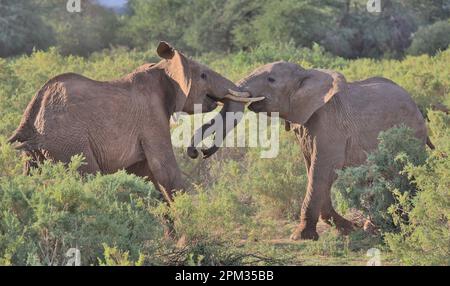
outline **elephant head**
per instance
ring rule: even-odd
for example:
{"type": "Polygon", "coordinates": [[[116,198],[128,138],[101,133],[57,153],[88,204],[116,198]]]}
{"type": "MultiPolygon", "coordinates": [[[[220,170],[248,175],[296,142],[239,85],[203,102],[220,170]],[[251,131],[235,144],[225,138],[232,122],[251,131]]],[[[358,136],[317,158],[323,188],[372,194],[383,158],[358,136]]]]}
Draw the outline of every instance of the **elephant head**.
{"type": "Polygon", "coordinates": [[[285,62],[275,62],[264,66],[258,69],[245,79],[240,86],[241,89],[248,92],[253,96],[265,97],[264,101],[253,103],[249,105],[249,109],[255,112],[268,112],[266,113],[278,112],[280,117],[290,122],[303,125],[307,122],[314,112],[331,100],[334,95],[347,88],[347,83],[343,75],[333,71],[318,69],[304,69],[296,64],[285,62]]]}
{"type": "MultiPolygon", "coordinates": [[[[281,61],[265,65],[257,69],[239,83],[239,87],[241,91],[250,93],[251,98],[265,99],[250,104],[248,108],[255,112],[279,113],[279,116],[289,122],[304,125],[314,113],[317,110],[329,101],[337,93],[347,88],[347,84],[344,76],[336,72],[326,70],[314,69],[307,70],[296,64],[281,61]]],[[[202,150],[205,155],[209,156],[218,150],[218,146],[214,146],[208,149],[202,150]]],[[[207,128],[206,124],[201,129],[207,128]]],[[[227,134],[223,132],[223,137],[227,134]]]]}
{"type": "Polygon", "coordinates": [[[257,99],[249,98],[249,93],[240,92],[238,88],[234,83],[207,67],[187,57],[175,49],[169,44],[161,41],[156,51],[163,60],[159,65],[173,84],[174,90],[176,95],[171,113],[181,111],[191,114],[197,112],[209,112],[213,110],[217,107],[217,100],[224,103],[231,102],[236,102],[243,103],[255,101],[257,99]],[[196,110],[193,106],[200,105],[202,109],[196,110]]]}

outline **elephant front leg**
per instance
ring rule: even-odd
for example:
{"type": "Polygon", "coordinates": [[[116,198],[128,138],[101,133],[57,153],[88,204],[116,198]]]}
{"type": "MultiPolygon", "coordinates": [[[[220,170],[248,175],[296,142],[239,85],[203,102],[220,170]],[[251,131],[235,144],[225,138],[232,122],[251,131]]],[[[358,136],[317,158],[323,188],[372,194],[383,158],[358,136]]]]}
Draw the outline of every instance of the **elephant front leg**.
{"type": "MultiPolygon", "coordinates": [[[[140,170],[140,173],[146,172],[158,191],[162,194],[169,207],[173,202],[173,196],[176,191],[182,191],[184,188],[181,172],[178,167],[174,156],[172,150],[165,153],[159,152],[152,152],[152,149],[145,149],[147,167],[140,170]]],[[[164,230],[164,235],[166,239],[175,240],[179,238],[175,230],[173,218],[168,213],[162,217],[162,223],[164,230]]]]}
{"type": "Polygon", "coordinates": [[[313,160],[308,173],[308,183],[307,192],[301,208],[301,219],[300,224],[296,229],[291,236],[291,240],[306,239],[318,240],[319,236],[316,230],[316,226],[323,207],[327,200],[327,193],[328,195],[332,184],[332,177],[334,173],[333,165],[329,165],[329,160],[321,160],[317,157],[313,156],[313,160]]]}
{"type": "Polygon", "coordinates": [[[290,238],[293,240],[303,239],[307,239],[318,240],[319,236],[316,230],[316,226],[318,221],[319,216],[321,207],[323,203],[323,200],[320,195],[317,186],[313,186],[310,182],[308,185],[307,193],[303,202],[301,210],[301,215],[300,224],[293,233],[290,238]]]}

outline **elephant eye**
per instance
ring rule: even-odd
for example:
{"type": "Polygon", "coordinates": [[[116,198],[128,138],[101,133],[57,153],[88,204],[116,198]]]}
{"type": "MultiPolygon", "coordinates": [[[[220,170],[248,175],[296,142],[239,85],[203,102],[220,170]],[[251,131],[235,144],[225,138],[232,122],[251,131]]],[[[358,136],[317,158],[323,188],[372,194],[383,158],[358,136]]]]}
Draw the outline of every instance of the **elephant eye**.
{"type": "Polygon", "coordinates": [[[270,83],[274,83],[275,81],[275,79],[271,77],[268,77],[267,79],[270,83]]]}
{"type": "Polygon", "coordinates": [[[205,73],[201,73],[201,77],[204,81],[205,80],[207,79],[207,75],[205,73]]]}

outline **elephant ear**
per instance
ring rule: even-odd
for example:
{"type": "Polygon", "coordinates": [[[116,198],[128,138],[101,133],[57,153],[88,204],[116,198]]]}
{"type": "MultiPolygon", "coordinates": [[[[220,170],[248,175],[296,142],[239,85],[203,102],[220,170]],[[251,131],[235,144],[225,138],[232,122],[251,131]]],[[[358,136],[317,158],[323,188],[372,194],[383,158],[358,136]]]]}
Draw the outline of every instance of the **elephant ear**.
{"type": "Polygon", "coordinates": [[[157,49],[157,52],[159,56],[167,61],[166,70],[165,68],[166,75],[172,79],[176,86],[175,86],[177,90],[175,102],[175,111],[181,111],[186,101],[191,89],[192,78],[191,77],[190,61],[180,52],[175,49],[169,44],[166,42],[160,42],[157,49]]]}
{"type": "Polygon", "coordinates": [[[316,69],[310,69],[312,70],[301,71],[299,76],[300,80],[300,87],[292,93],[289,98],[289,113],[288,120],[294,123],[298,123],[304,125],[314,113],[316,111],[325,104],[331,100],[334,96],[340,92],[347,92],[347,83],[345,77],[341,74],[333,71],[316,69]]]}

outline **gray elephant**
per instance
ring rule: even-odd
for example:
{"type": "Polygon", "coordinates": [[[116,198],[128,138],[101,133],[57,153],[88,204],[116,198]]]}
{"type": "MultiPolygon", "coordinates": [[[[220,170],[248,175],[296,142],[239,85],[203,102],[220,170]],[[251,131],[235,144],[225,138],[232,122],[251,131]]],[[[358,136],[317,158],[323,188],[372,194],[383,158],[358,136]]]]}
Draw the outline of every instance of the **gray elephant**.
{"type": "Polygon", "coordinates": [[[147,176],[163,194],[168,203],[172,200],[172,191],[183,189],[184,185],[172,148],[169,121],[173,112],[182,111],[193,114],[195,104],[202,104],[202,112],[209,112],[216,108],[218,100],[228,105],[230,101],[249,102],[255,99],[241,98],[229,94],[230,89],[237,91],[236,85],[207,67],[188,58],[165,42],[160,42],[156,52],[163,59],[159,63],[143,65],[130,74],[120,79],[106,82],[95,81],[77,74],[63,74],[49,80],[37,93],[29,104],[17,129],[8,142],[20,142],[16,148],[23,151],[30,159],[27,164],[29,168],[44,160],[53,160],[67,163],[76,154],[83,154],[87,161],[79,170],[84,173],[113,173],[120,169],[124,169],[139,176],[147,176]]]}
{"type": "MultiPolygon", "coordinates": [[[[277,112],[281,118],[285,119],[294,131],[301,146],[308,175],[307,192],[301,210],[301,223],[292,235],[291,239],[318,239],[316,227],[319,217],[329,224],[334,223],[342,233],[349,233],[353,228],[353,224],[337,213],[332,205],[330,190],[337,175],[334,170],[361,164],[365,161],[367,153],[377,148],[377,136],[382,131],[403,123],[415,131],[415,136],[433,148],[427,136],[425,120],[409,94],[402,88],[388,79],[377,77],[355,82],[347,82],[342,74],[327,70],[311,69],[307,70],[295,64],[286,62],[276,62],[260,67],[239,83],[241,90],[249,92],[252,96],[265,97],[263,101],[251,103],[248,108],[255,112],[277,112]]],[[[202,151],[209,156],[217,150],[217,146],[202,151]]],[[[197,155],[191,149],[189,155],[197,155]]]]}

